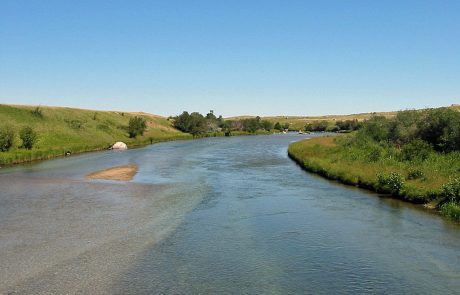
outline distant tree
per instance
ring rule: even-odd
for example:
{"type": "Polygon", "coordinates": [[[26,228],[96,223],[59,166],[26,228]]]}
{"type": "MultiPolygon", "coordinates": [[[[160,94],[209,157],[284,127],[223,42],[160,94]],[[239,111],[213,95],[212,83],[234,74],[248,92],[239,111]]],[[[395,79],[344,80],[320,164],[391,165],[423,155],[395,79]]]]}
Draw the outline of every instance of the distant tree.
{"type": "Polygon", "coordinates": [[[199,113],[198,112],[194,112],[190,114],[190,128],[189,132],[194,136],[200,135],[205,133],[208,131],[208,127],[206,119],[199,113]]]}
{"type": "Polygon", "coordinates": [[[22,147],[26,149],[32,149],[37,140],[37,134],[32,128],[27,126],[21,129],[19,134],[22,141],[22,147]]]}
{"type": "Polygon", "coordinates": [[[0,150],[1,152],[5,152],[9,150],[12,146],[14,141],[14,134],[15,136],[13,129],[9,126],[5,126],[1,128],[0,129],[0,150]]]}
{"type": "Polygon", "coordinates": [[[273,123],[267,120],[262,120],[261,123],[262,128],[267,131],[268,131],[272,130],[274,126],[273,123]]]}
{"type": "Polygon", "coordinates": [[[146,121],[144,118],[135,116],[135,117],[130,118],[128,126],[128,133],[130,138],[134,138],[140,135],[142,136],[147,127],[146,125],[146,121]]]}
{"type": "Polygon", "coordinates": [[[175,117],[174,120],[174,127],[184,132],[189,132],[190,130],[190,114],[186,111],[185,111],[180,115],[175,117]]]}
{"type": "Polygon", "coordinates": [[[209,120],[216,121],[217,119],[218,118],[214,115],[214,111],[212,110],[211,109],[207,115],[206,114],[206,119],[209,120]]]}
{"type": "Polygon", "coordinates": [[[278,122],[276,122],[274,126],[274,128],[275,130],[282,131],[283,129],[280,123],[278,122]]]}

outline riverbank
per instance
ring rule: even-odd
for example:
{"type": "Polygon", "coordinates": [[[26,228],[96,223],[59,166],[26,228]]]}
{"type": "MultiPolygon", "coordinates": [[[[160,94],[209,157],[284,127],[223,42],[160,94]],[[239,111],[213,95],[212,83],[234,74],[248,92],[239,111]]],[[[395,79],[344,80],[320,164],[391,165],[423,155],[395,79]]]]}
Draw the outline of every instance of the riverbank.
{"type": "Polygon", "coordinates": [[[326,178],[373,191],[388,194],[395,198],[417,204],[423,204],[428,208],[437,210],[453,219],[460,220],[460,207],[454,204],[446,203],[442,208],[439,204],[443,203],[442,196],[442,188],[453,179],[460,177],[460,164],[454,156],[447,154],[434,155],[426,161],[420,162],[402,162],[392,158],[378,158],[372,159],[359,157],[358,154],[363,152],[355,147],[347,147],[336,143],[346,137],[339,136],[337,137],[320,137],[293,143],[288,148],[289,157],[306,170],[320,175],[326,178]]]}
{"type": "Polygon", "coordinates": [[[137,147],[158,142],[192,138],[190,134],[184,133],[172,127],[170,121],[163,117],[145,113],[132,113],[112,111],[87,110],[81,109],[58,107],[32,106],[0,105],[0,127],[13,132],[13,140],[11,148],[6,151],[0,152],[0,166],[50,159],[65,155],[69,153],[73,154],[104,150],[117,141],[123,141],[130,147],[137,147]],[[147,127],[143,135],[135,138],[130,138],[127,129],[129,120],[136,116],[145,119],[147,127]],[[22,147],[22,142],[19,137],[19,133],[25,127],[30,127],[37,133],[37,141],[30,150],[22,147]]]}
{"type": "MultiPolygon", "coordinates": [[[[0,130],[9,130],[13,132],[13,140],[11,148],[6,151],[0,152],[0,167],[10,165],[50,159],[67,155],[106,150],[114,143],[118,141],[124,142],[131,148],[145,146],[151,144],[168,141],[192,139],[207,137],[216,137],[225,136],[225,132],[209,132],[195,137],[188,133],[181,132],[172,126],[172,122],[168,118],[146,113],[135,113],[78,109],[74,108],[39,106],[0,105],[0,130]],[[129,120],[135,116],[143,118],[146,122],[146,129],[144,134],[131,139],[127,131],[129,120]],[[31,127],[37,133],[37,140],[31,149],[24,149],[19,134],[24,127],[31,127]]],[[[272,132],[258,130],[254,133],[243,131],[231,131],[232,136],[268,134],[272,132]]]]}

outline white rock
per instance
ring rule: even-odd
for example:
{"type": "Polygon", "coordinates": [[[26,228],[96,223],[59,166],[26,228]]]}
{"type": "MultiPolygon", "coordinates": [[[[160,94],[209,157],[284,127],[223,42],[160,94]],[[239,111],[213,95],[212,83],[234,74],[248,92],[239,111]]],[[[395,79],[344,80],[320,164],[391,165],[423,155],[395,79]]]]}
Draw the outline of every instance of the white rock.
{"type": "Polygon", "coordinates": [[[128,149],[127,145],[123,142],[116,142],[112,147],[112,149],[121,150],[126,150],[128,149]]]}

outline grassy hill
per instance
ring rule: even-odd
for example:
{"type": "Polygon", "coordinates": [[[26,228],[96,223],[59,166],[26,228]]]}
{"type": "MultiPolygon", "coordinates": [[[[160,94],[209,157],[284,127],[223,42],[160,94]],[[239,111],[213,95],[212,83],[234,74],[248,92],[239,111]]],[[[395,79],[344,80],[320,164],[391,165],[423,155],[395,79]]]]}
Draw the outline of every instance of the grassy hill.
{"type": "MultiPolygon", "coordinates": [[[[336,115],[314,116],[269,116],[260,118],[263,120],[268,120],[274,123],[278,122],[283,125],[286,123],[290,123],[290,129],[295,130],[299,130],[304,128],[306,124],[315,121],[324,121],[333,122],[343,120],[355,120],[362,121],[368,119],[374,115],[383,116],[389,118],[393,117],[398,113],[395,111],[391,112],[382,112],[364,113],[344,115],[336,115]]],[[[249,118],[253,118],[256,116],[238,116],[236,117],[227,118],[230,120],[245,119],[249,118]]],[[[460,111],[460,105],[453,105],[449,107],[460,111]]]]}
{"type": "Polygon", "coordinates": [[[0,165],[17,163],[50,158],[64,155],[67,150],[76,153],[106,149],[117,141],[122,141],[131,146],[137,146],[157,142],[191,137],[191,135],[176,130],[166,118],[146,113],[127,113],[112,111],[102,111],[57,107],[39,107],[40,112],[35,112],[36,106],[0,105],[0,129],[5,127],[15,130],[15,142],[12,148],[7,152],[0,152],[0,165]],[[130,117],[139,116],[145,118],[147,123],[147,129],[143,136],[135,138],[129,138],[126,130],[130,117]],[[25,125],[33,128],[38,134],[38,140],[35,146],[30,150],[20,149],[21,143],[18,133],[25,125]]]}

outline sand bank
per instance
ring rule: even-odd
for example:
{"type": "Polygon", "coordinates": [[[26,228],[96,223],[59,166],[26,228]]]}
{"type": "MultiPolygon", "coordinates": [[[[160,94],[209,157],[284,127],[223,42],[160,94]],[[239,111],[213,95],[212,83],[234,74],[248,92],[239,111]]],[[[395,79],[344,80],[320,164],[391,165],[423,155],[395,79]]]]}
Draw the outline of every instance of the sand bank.
{"type": "Polygon", "coordinates": [[[118,166],[99,171],[94,172],[87,175],[86,178],[89,179],[98,179],[111,180],[124,181],[128,181],[132,180],[134,176],[137,172],[138,170],[138,166],[133,164],[131,165],[118,166]]]}

